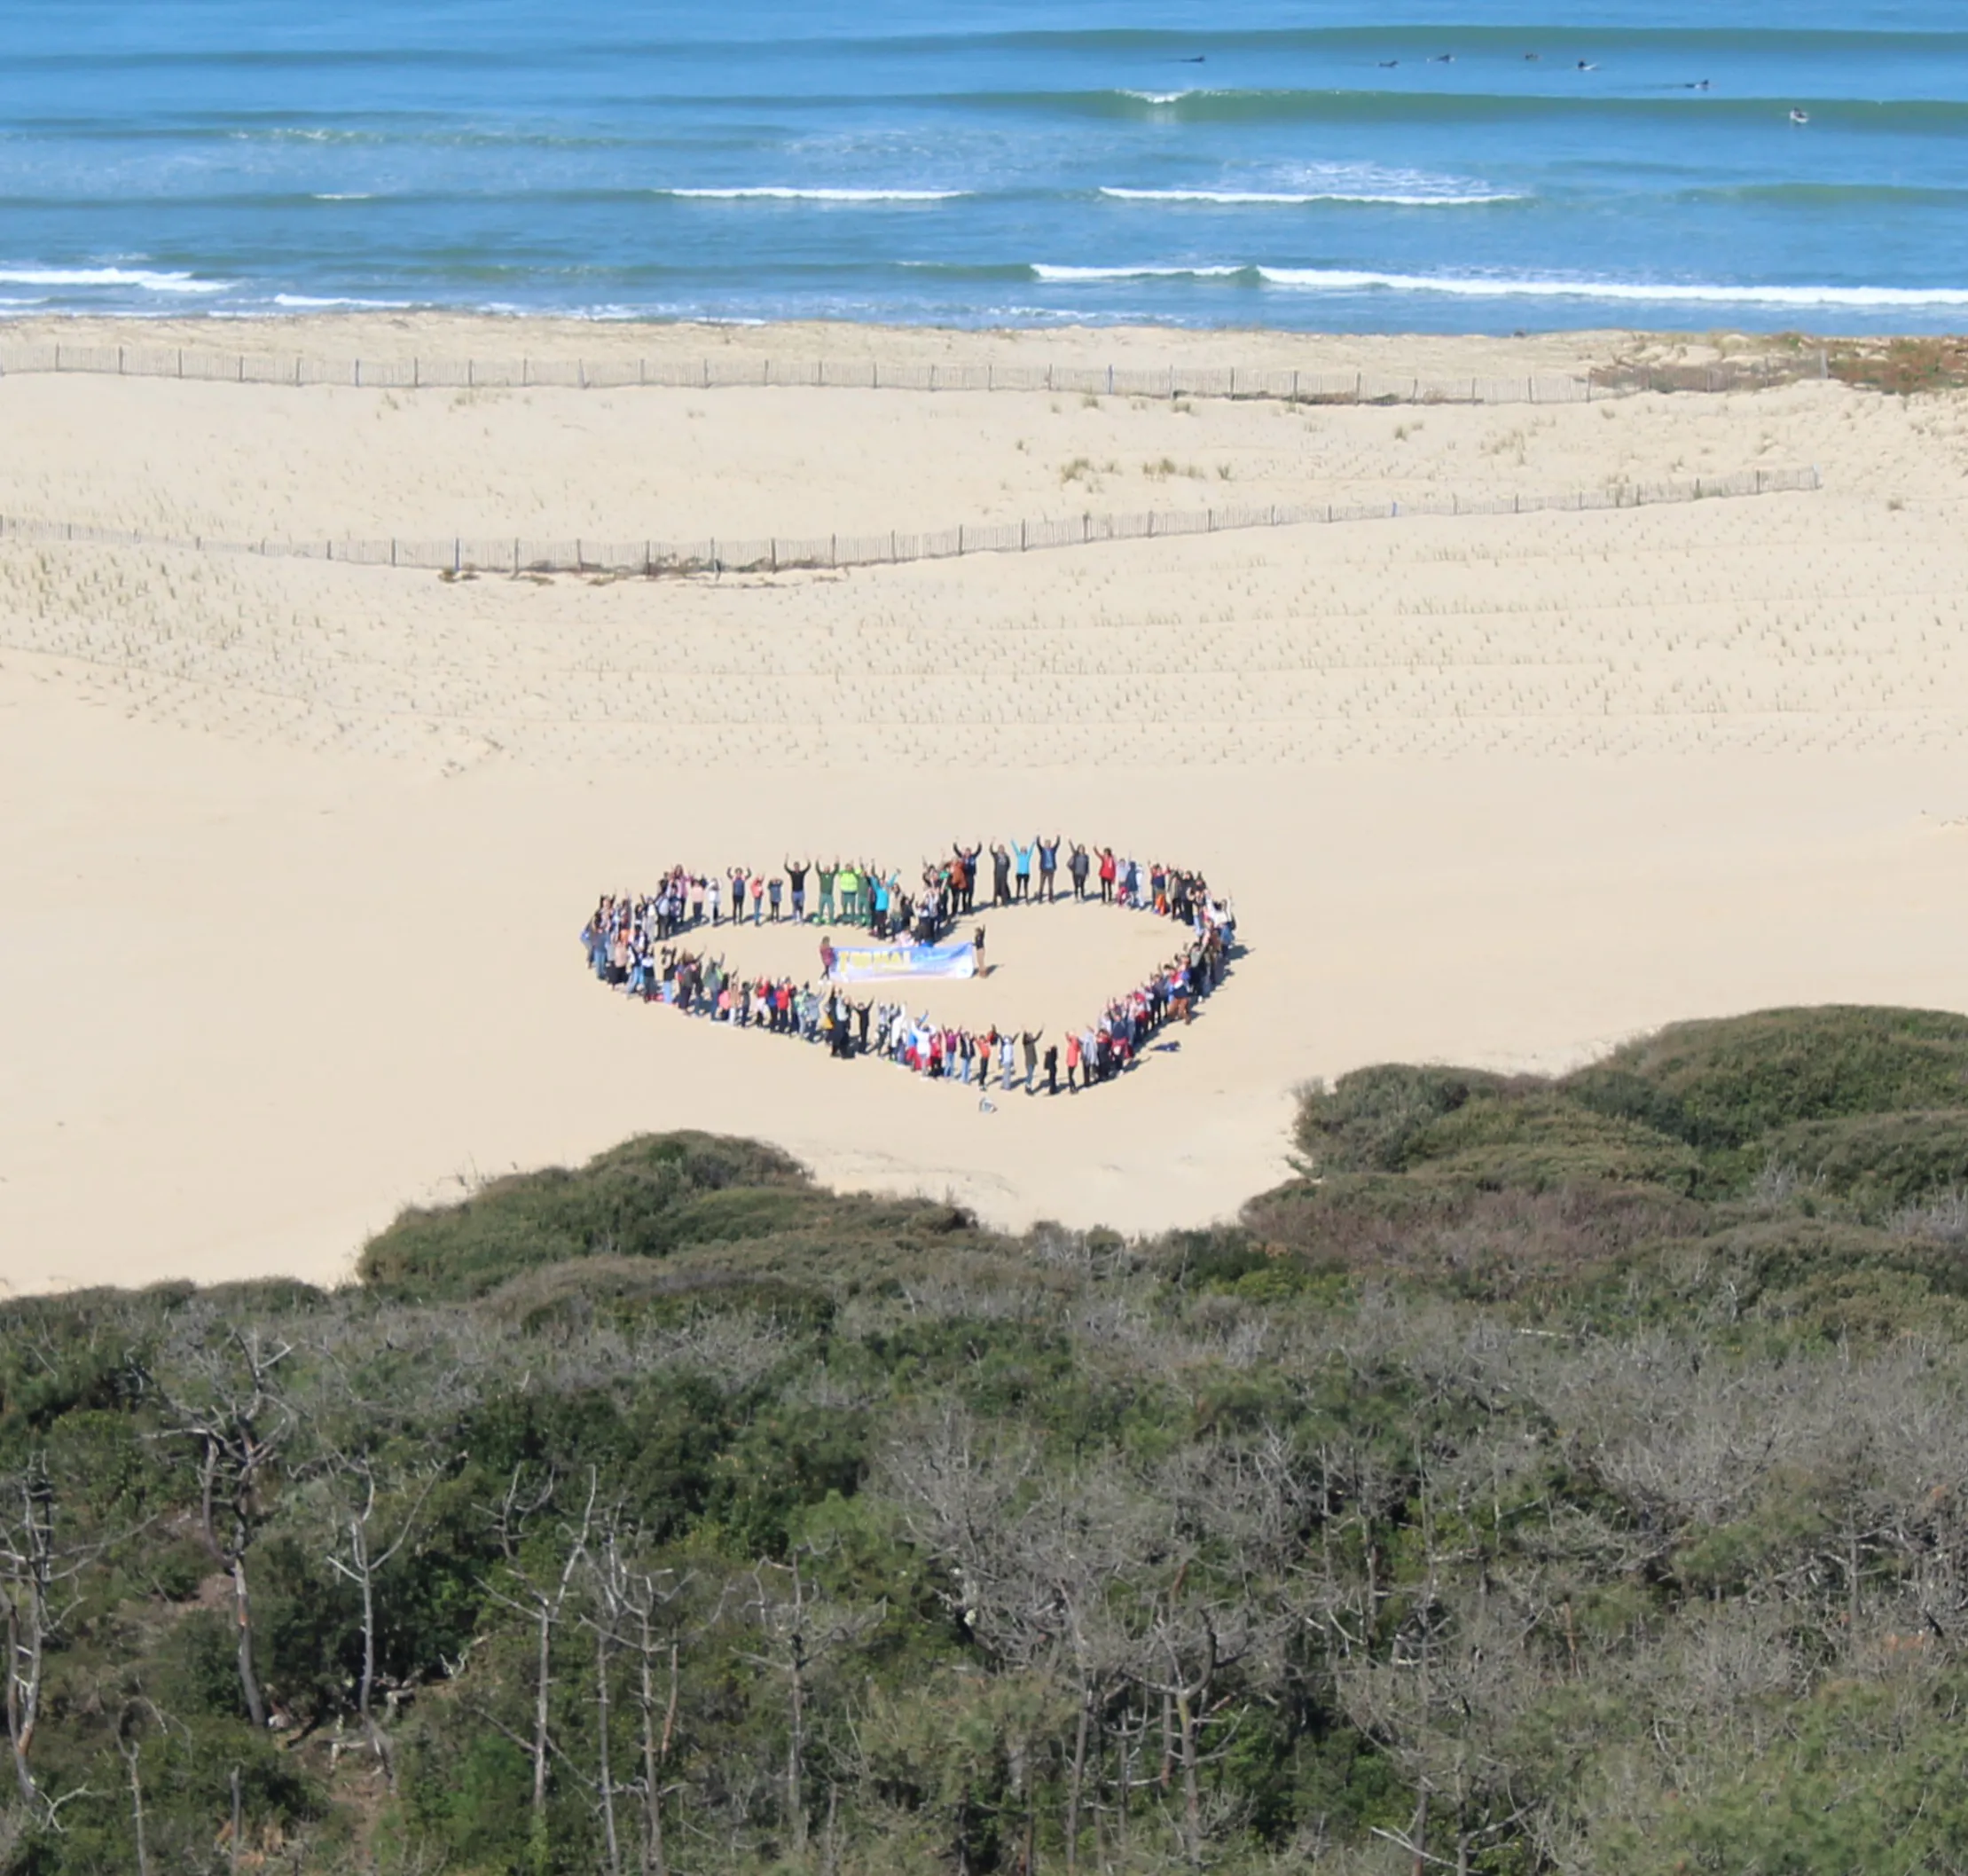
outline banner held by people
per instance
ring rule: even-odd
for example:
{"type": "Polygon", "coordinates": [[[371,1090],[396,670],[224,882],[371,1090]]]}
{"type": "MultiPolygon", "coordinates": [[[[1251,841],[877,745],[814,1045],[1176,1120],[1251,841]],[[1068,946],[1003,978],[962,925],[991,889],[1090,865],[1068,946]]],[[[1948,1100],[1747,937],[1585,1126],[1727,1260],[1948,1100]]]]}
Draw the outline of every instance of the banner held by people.
{"type": "Polygon", "coordinates": [[[836,982],[862,983],[913,978],[969,978],[976,974],[976,946],[969,941],[937,944],[839,947],[832,973],[836,982]]]}

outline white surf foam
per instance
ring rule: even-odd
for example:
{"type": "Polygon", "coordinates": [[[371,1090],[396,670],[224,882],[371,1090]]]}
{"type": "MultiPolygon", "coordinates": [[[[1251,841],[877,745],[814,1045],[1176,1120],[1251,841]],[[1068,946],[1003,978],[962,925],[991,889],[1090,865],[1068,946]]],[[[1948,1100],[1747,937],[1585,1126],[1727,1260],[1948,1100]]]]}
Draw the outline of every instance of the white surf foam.
{"type": "Polygon", "coordinates": [[[215,294],[227,291],[235,283],[199,279],[191,274],[114,267],[91,268],[0,268],[0,284],[48,287],[127,287],[165,294],[215,294]]]}
{"type": "Polygon", "coordinates": [[[1434,208],[1468,207],[1528,200],[1521,195],[1505,192],[1439,194],[1341,188],[1300,191],[1173,189],[1147,189],[1102,185],[1100,195],[1118,200],[1245,205],[1284,206],[1329,202],[1434,208]]]}
{"type": "Polygon", "coordinates": [[[1162,106],[1174,104],[1196,93],[1187,90],[1162,92],[1156,92],[1124,89],[1120,95],[1153,106],[1162,106]]]}
{"type": "Polygon", "coordinates": [[[958,199],[969,192],[960,190],[809,188],[773,185],[766,186],[673,188],[655,190],[655,193],[678,199],[803,200],[840,203],[921,202],[958,199]]]}
{"type": "Polygon", "coordinates": [[[322,192],[313,193],[312,200],[325,202],[367,201],[374,199],[372,193],[365,192],[322,192]]]}
{"type": "Polygon", "coordinates": [[[1266,284],[1297,289],[1342,292],[1377,289],[1482,298],[1558,298],[1653,304],[1745,304],[1793,307],[1881,308],[1968,304],[1968,287],[1845,287],[1828,286],[1744,286],[1721,283],[1654,283],[1529,277],[1425,276],[1340,270],[1259,267],[1255,271],[1266,284]]]}
{"type": "Polygon", "coordinates": [[[272,303],[284,310],[295,310],[349,309],[373,310],[406,310],[416,302],[343,296],[315,296],[278,292],[272,296],[272,303]]]}

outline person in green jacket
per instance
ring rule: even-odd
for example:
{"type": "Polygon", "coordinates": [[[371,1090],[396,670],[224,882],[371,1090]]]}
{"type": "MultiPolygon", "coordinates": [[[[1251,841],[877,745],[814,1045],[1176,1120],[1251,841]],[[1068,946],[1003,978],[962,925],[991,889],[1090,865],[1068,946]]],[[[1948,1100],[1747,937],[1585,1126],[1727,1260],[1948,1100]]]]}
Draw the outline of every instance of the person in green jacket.
{"type": "Polygon", "coordinates": [[[835,881],[839,899],[841,918],[845,922],[859,923],[863,922],[859,872],[852,862],[839,866],[835,881]]]}

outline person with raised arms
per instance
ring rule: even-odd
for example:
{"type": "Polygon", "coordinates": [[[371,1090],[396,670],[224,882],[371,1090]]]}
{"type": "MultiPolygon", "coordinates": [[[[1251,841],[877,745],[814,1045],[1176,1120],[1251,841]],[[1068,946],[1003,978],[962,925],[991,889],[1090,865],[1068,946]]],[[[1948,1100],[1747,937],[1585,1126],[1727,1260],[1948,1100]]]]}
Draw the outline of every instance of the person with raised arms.
{"type": "Polygon", "coordinates": [[[1034,836],[1039,856],[1039,899],[1049,904],[1055,901],[1057,865],[1061,837],[1055,834],[1049,841],[1042,836],[1034,836]]]}

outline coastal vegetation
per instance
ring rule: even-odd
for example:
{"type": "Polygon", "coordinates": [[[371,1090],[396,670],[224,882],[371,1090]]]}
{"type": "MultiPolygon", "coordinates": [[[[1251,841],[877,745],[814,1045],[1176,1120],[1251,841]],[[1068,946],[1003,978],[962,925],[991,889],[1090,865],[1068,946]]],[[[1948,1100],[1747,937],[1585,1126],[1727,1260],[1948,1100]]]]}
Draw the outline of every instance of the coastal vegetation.
{"type": "Polygon", "coordinates": [[[13,1876],[273,1870],[472,1874],[1160,1871],[1878,1872],[1968,1869],[1968,1016],[1837,1007],[1674,1025],[1563,1078],[1389,1064],[1301,1092],[1293,1178],[1220,1228],[1135,1240],[1044,1225],[1010,1236],[942,1202],[827,1194],[773,1148],[694,1133],[632,1139],[580,1168],[520,1175],[396,1220],[339,1291],[279,1281],[12,1299],[0,1310],[0,1605],[9,1664],[0,1869],[13,1876]]]}

